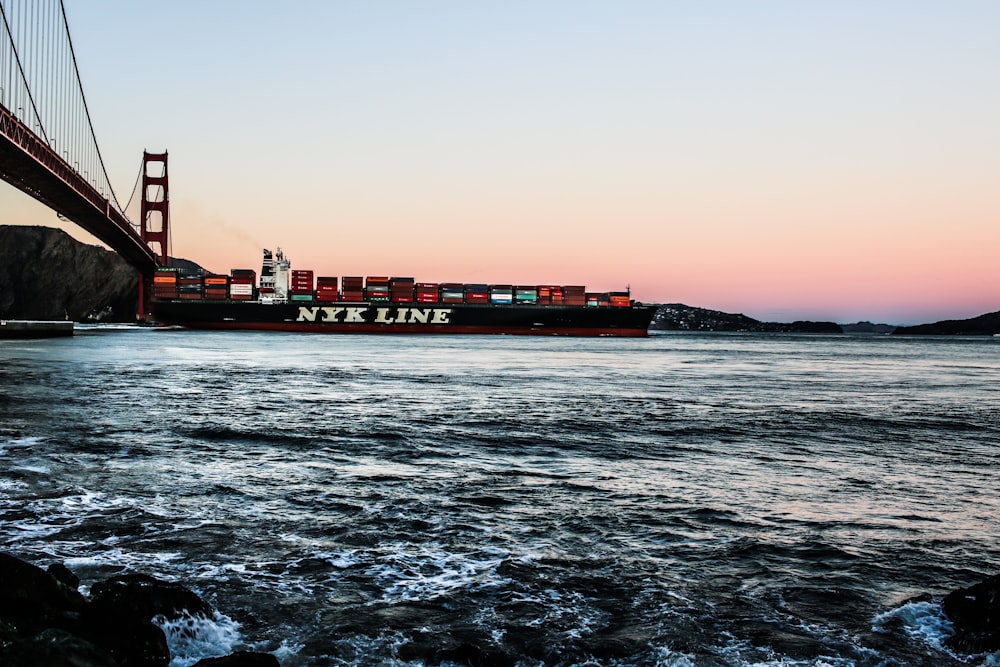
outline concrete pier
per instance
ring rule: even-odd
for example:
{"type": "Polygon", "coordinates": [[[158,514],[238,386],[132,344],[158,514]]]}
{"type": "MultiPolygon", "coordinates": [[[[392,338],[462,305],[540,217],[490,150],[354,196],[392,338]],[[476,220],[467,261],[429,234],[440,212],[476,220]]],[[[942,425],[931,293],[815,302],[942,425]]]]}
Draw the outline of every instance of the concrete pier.
{"type": "Polygon", "coordinates": [[[20,320],[0,320],[0,339],[11,338],[40,338],[66,336],[72,336],[74,332],[74,323],[70,321],[42,321],[20,320]]]}

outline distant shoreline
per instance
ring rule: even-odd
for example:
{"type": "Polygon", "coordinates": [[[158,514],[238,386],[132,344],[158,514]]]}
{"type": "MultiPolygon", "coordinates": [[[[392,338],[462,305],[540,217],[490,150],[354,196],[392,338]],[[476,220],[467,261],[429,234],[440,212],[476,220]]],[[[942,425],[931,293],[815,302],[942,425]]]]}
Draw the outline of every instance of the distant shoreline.
{"type": "MultiPolygon", "coordinates": [[[[102,247],[81,243],[61,229],[37,226],[0,225],[0,320],[69,320],[82,323],[134,323],[137,311],[138,273],[118,255],[102,247]]],[[[765,322],[740,314],[728,313],[676,303],[661,304],[651,327],[655,331],[693,331],[799,333],[849,333],[927,335],[968,335],[987,336],[1000,334],[1000,311],[962,320],[950,320],[912,326],[899,326],[866,322],[847,324],[823,321],[765,322]]]]}

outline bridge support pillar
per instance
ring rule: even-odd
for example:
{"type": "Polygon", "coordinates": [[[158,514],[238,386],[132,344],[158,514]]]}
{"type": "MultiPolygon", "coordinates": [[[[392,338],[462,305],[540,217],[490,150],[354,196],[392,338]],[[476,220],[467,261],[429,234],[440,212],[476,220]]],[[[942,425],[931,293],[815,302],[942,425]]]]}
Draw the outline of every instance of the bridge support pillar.
{"type": "MultiPolygon", "coordinates": [[[[167,153],[151,153],[144,151],[142,172],[141,225],[141,238],[156,255],[159,266],[170,266],[169,247],[169,211],[167,153]]],[[[149,302],[152,296],[152,276],[142,275],[140,279],[139,290],[139,319],[146,319],[150,311],[149,302]]]]}

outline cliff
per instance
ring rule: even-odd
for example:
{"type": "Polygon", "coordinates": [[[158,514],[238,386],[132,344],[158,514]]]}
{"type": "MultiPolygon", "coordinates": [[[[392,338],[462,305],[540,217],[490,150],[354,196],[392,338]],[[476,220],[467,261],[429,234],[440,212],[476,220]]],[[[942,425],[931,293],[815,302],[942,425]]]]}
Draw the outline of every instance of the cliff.
{"type": "Polygon", "coordinates": [[[650,328],[654,330],[702,331],[744,332],[820,333],[843,333],[840,325],[830,322],[799,321],[788,323],[762,322],[741,314],[732,314],[679,304],[664,304],[658,311],[650,328]]]}
{"type": "Polygon", "coordinates": [[[124,322],[135,322],[138,296],[138,273],[115,253],[101,247],[82,244],[61,230],[36,226],[5,226],[0,226],[0,319],[25,319],[124,322]]]}
{"type": "MultiPolygon", "coordinates": [[[[102,247],[80,243],[64,231],[48,227],[0,225],[0,319],[51,320],[71,320],[79,322],[132,322],[136,320],[138,297],[138,272],[115,253],[102,247]]],[[[182,260],[172,260],[175,265],[198,269],[198,265],[182,260]]]]}

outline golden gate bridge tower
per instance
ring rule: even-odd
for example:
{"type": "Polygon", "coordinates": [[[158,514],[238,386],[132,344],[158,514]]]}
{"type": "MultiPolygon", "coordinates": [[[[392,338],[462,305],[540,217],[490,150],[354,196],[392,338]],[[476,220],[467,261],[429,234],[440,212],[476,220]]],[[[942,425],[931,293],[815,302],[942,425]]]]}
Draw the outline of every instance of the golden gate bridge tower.
{"type": "MultiPolygon", "coordinates": [[[[143,157],[141,187],[140,234],[142,241],[155,253],[159,266],[166,267],[170,265],[169,248],[169,198],[167,162],[167,153],[151,153],[144,151],[143,157]]],[[[148,280],[141,277],[139,287],[139,316],[144,317],[149,311],[150,285],[148,280]]]]}

